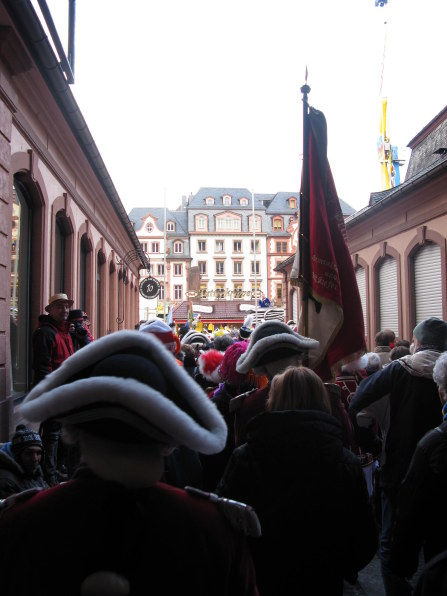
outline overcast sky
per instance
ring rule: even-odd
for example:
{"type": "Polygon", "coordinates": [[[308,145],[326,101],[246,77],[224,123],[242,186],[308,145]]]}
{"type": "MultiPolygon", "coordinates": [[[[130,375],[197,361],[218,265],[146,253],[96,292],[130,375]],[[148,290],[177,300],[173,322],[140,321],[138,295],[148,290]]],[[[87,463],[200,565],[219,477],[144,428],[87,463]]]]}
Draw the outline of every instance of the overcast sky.
{"type": "MultiPolygon", "coordinates": [[[[182,196],[194,193],[202,186],[243,187],[260,194],[300,189],[302,141],[302,87],[307,64],[310,104],[325,113],[328,126],[328,155],[339,197],[358,210],[368,204],[370,193],[382,190],[377,154],[381,96],[388,99],[388,130],[392,145],[398,145],[400,158],[409,160],[408,142],[447,105],[447,78],[445,74],[445,46],[446,0],[390,0],[386,8],[375,7],[375,0],[227,0],[220,2],[213,0],[76,0],[75,83],[72,90],[127,212],[134,207],[178,207],[182,196]]],[[[68,0],[47,0],[64,46],[67,40],[68,0]]]]}

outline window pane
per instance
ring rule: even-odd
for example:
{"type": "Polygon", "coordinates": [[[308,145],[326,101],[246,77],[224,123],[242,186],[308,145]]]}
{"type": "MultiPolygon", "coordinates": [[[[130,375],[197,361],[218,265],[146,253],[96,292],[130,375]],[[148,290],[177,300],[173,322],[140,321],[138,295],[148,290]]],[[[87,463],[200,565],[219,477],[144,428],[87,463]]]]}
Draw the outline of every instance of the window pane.
{"type": "Polygon", "coordinates": [[[31,211],[26,200],[26,191],[16,184],[13,193],[13,205],[11,251],[11,271],[10,310],[10,380],[12,393],[25,393],[29,388],[29,357],[28,353],[29,317],[30,268],[29,253],[32,226],[31,211]]]}

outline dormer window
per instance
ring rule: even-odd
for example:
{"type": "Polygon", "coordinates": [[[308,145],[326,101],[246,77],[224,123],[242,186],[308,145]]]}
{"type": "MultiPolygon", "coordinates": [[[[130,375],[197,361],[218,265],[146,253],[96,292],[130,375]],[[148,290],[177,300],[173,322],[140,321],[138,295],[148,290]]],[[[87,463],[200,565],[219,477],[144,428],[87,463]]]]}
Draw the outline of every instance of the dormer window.
{"type": "Polygon", "coordinates": [[[208,205],[214,205],[215,203],[215,199],[212,197],[207,197],[205,200],[205,204],[208,205]]]}
{"type": "Polygon", "coordinates": [[[283,229],[283,222],[282,218],[278,217],[274,218],[273,219],[273,230],[276,231],[282,231],[283,229]]]}
{"type": "Polygon", "coordinates": [[[167,225],[167,231],[175,231],[175,224],[172,222],[168,222],[167,225]]]}
{"type": "Polygon", "coordinates": [[[223,198],[223,205],[225,206],[227,206],[231,205],[232,201],[231,196],[229,195],[224,195],[223,198]]]}
{"type": "Polygon", "coordinates": [[[294,209],[296,209],[297,205],[297,201],[295,197],[291,197],[288,199],[289,207],[289,208],[294,209]]]}
{"type": "Polygon", "coordinates": [[[244,197],[245,198],[241,198],[239,202],[241,206],[248,206],[249,201],[248,200],[248,199],[244,197]]]}

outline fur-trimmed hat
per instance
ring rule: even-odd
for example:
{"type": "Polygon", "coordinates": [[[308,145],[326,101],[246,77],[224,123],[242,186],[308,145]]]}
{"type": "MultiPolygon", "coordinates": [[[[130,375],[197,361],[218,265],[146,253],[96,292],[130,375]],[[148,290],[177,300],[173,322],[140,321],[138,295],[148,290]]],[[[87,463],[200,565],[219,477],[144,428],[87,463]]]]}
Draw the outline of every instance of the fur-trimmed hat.
{"type": "Polygon", "coordinates": [[[203,347],[207,349],[210,347],[211,343],[208,337],[203,333],[191,330],[186,333],[186,334],[181,341],[181,345],[188,344],[199,344],[203,346],[203,347]]]}
{"type": "Polygon", "coordinates": [[[249,346],[245,353],[240,356],[236,366],[236,370],[241,373],[246,373],[252,368],[259,366],[267,362],[277,361],[290,356],[294,354],[303,353],[319,347],[319,341],[302,336],[294,331],[286,324],[280,321],[272,320],[264,322],[255,328],[250,338],[249,346]]]}
{"type": "Polygon", "coordinates": [[[220,380],[219,373],[219,368],[224,356],[224,353],[214,349],[209,349],[201,354],[198,359],[197,364],[200,372],[205,379],[216,384],[218,384],[220,380]]]}
{"type": "Polygon", "coordinates": [[[155,319],[140,326],[139,331],[146,333],[152,333],[163,343],[168,350],[177,355],[181,348],[179,338],[173,334],[172,329],[166,323],[159,319],[155,319]]]}
{"type": "Polygon", "coordinates": [[[50,374],[31,391],[22,403],[21,413],[25,419],[38,422],[53,419],[61,421],[63,425],[71,425],[81,429],[86,434],[118,444],[160,443],[173,446],[184,445],[205,454],[219,453],[226,444],[227,429],[224,419],[202,389],[177,363],[173,354],[161,347],[160,341],[151,333],[141,333],[137,331],[118,331],[93,342],[77,352],[64,361],[60,368],[50,374]]]}
{"type": "Polygon", "coordinates": [[[443,351],[447,350],[447,323],[441,319],[434,317],[430,317],[421,322],[414,328],[413,333],[414,337],[418,340],[425,349],[430,348],[436,350],[443,351]]]}
{"type": "Polygon", "coordinates": [[[240,385],[245,381],[247,374],[243,374],[236,371],[236,365],[241,355],[245,353],[248,347],[248,341],[241,341],[236,342],[226,350],[219,368],[219,375],[222,381],[226,382],[230,385],[236,387],[240,385]]]}

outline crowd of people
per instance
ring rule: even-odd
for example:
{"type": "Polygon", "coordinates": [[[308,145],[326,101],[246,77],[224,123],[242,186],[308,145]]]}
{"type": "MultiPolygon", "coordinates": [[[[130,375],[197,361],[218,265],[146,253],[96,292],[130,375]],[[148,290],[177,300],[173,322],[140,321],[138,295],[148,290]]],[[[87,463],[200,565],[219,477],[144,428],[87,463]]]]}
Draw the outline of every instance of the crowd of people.
{"type": "Polygon", "coordinates": [[[379,554],[385,596],[441,594],[447,580],[447,534],[443,524],[447,477],[447,322],[433,316],[416,325],[410,342],[396,338],[392,330],[384,329],[375,336],[375,350],[339,367],[330,379],[322,379],[304,364],[320,342],[299,334],[294,325],[272,320],[213,335],[183,327],[180,332],[160,319],[142,322],[135,331],[121,331],[93,341],[85,315],[64,293],[51,297],[33,337],[35,384],[20,408],[27,425],[18,426],[10,441],[0,446],[0,535],[8,546],[1,559],[2,594],[173,594],[184,590],[199,595],[342,595],[345,581],[355,585],[359,572],[379,554]],[[427,566],[415,580],[422,556],[427,566]]]}

